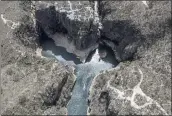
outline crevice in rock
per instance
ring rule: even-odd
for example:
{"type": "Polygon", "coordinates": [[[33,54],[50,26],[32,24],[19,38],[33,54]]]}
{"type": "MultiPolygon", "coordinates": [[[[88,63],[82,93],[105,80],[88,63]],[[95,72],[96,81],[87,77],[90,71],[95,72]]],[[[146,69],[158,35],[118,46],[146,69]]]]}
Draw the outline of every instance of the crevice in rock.
{"type": "Polygon", "coordinates": [[[101,23],[107,14],[108,15],[110,12],[111,14],[112,9],[111,9],[105,6],[108,6],[108,2],[107,1],[99,0],[98,1],[98,11],[99,17],[101,20],[100,19],[101,23]]]}
{"type": "Polygon", "coordinates": [[[45,95],[43,95],[44,103],[44,104],[49,106],[56,105],[56,103],[59,99],[61,95],[62,90],[66,83],[68,79],[68,73],[66,73],[66,74],[62,80],[60,84],[59,82],[59,84],[55,89],[52,84],[52,87],[48,87],[46,90],[45,95]]]}
{"type": "Polygon", "coordinates": [[[116,116],[117,116],[117,113],[114,114],[114,113],[109,110],[110,98],[108,91],[105,91],[101,92],[101,93],[98,100],[99,100],[100,103],[103,104],[105,109],[104,110],[106,111],[106,115],[111,116],[111,115],[116,116]]]}

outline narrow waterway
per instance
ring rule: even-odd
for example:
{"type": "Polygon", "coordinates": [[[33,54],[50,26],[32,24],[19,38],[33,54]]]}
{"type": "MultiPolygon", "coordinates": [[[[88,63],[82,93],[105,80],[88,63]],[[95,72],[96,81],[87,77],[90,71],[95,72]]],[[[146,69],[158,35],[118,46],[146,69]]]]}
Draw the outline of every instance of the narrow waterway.
{"type": "Polygon", "coordinates": [[[43,48],[42,55],[46,57],[51,57],[55,58],[62,63],[66,65],[70,65],[74,66],[75,70],[76,79],[76,83],[75,84],[72,92],[72,96],[67,106],[68,114],[69,115],[85,115],[87,114],[88,100],[87,101],[90,86],[92,81],[95,76],[99,74],[100,71],[106,70],[116,66],[118,64],[117,63],[114,59],[114,57],[111,50],[108,48],[104,46],[100,46],[90,54],[85,63],[82,63],[76,56],[76,55],[69,53],[63,47],[59,47],[55,46],[54,42],[50,40],[46,40],[42,45],[43,48]]]}

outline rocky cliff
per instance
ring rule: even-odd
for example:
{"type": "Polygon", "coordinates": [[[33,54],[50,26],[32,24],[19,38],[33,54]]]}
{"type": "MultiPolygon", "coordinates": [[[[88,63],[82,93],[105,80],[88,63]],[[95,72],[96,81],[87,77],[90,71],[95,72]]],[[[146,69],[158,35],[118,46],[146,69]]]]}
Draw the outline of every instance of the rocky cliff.
{"type": "Polygon", "coordinates": [[[38,47],[39,43],[38,40],[38,36],[31,14],[31,4],[23,2],[11,2],[1,2],[1,11],[3,11],[1,15],[1,30],[2,28],[1,37],[1,60],[2,58],[1,67],[1,113],[4,115],[29,115],[62,114],[67,114],[66,106],[71,96],[71,92],[75,81],[75,77],[73,74],[73,69],[69,67],[66,67],[53,59],[49,59],[41,57],[38,47]]]}
{"type": "MultiPolygon", "coordinates": [[[[148,2],[149,7],[144,6],[141,2],[132,1],[134,2],[125,1],[127,2],[109,2],[110,9],[114,11],[104,17],[110,24],[105,26],[103,31],[106,38],[109,40],[104,42],[115,48],[115,43],[109,42],[107,41],[114,40],[117,42],[115,52],[120,56],[122,56],[118,58],[121,60],[125,60],[125,53],[129,52],[132,53],[134,49],[132,47],[135,43],[136,47],[138,45],[134,41],[138,41],[139,39],[144,38],[141,45],[137,50],[138,51],[134,54],[134,58],[130,61],[124,62],[119,64],[116,68],[109,71],[104,72],[96,77],[95,78],[90,89],[90,97],[89,99],[90,107],[87,112],[92,115],[94,114],[96,115],[100,114],[107,115],[171,115],[171,30],[171,16],[170,12],[171,2],[167,1],[148,2]],[[134,23],[135,27],[129,28],[129,25],[133,25],[134,23]],[[139,32],[133,30],[136,26],[139,32]],[[140,31],[143,34],[140,37],[140,31]],[[134,40],[133,42],[127,40],[134,40]],[[130,24],[127,22],[131,22],[130,24]],[[126,43],[125,45],[122,43],[126,43]]],[[[106,20],[105,23],[108,24],[106,20]]]]}
{"type": "Polygon", "coordinates": [[[171,38],[171,1],[151,1],[146,4],[141,1],[55,1],[39,1],[35,2],[25,1],[14,1],[16,2],[0,1],[1,21],[0,25],[2,29],[1,34],[1,53],[2,59],[1,68],[1,79],[2,83],[1,88],[1,94],[2,114],[33,115],[67,114],[66,106],[71,96],[71,92],[74,85],[75,79],[73,68],[65,66],[53,59],[48,59],[43,57],[40,52],[41,48],[41,44],[44,39],[42,33],[46,34],[47,38],[53,40],[56,45],[64,47],[69,52],[74,54],[79,57],[82,62],[85,62],[90,53],[96,49],[99,45],[108,46],[114,53],[115,61],[121,62],[116,68],[103,72],[95,77],[90,89],[88,114],[119,115],[171,115],[171,38]]]}

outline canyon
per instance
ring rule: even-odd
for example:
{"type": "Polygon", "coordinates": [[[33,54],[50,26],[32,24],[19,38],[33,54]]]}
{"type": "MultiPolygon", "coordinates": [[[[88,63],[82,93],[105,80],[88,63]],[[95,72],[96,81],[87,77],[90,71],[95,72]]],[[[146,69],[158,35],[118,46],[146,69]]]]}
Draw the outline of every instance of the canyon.
{"type": "Polygon", "coordinates": [[[171,1],[150,1],[146,2],[136,1],[11,1],[0,1],[1,18],[0,25],[2,29],[1,36],[1,89],[1,114],[8,115],[69,115],[164,115],[171,115],[171,22],[171,1]]]}

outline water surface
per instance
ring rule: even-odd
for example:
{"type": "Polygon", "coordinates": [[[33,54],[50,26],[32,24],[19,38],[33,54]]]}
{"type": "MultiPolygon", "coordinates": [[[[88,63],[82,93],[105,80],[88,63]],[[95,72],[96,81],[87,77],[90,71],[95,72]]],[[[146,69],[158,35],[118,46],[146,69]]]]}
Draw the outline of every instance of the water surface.
{"type": "Polygon", "coordinates": [[[57,60],[66,65],[73,65],[75,68],[76,82],[73,89],[72,94],[72,96],[67,106],[68,114],[69,115],[85,115],[87,114],[88,100],[87,101],[90,86],[92,81],[94,77],[100,73],[100,71],[106,70],[111,68],[117,65],[118,64],[116,60],[115,61],[114,56],[112,52],[109,48],[102,46],[101,46],[92,52],[87,59],[85,63],[82,63],[77,56],[71,53],[68,53],[65,48],[55,46],[54,42],[50,40],[46,40],[42,45],[43,49],[42,54],[43,56],[56,58],[57,60]],[[102,51],[106,53],[106,57],[101,59],[100,54],[102,51]]]}

